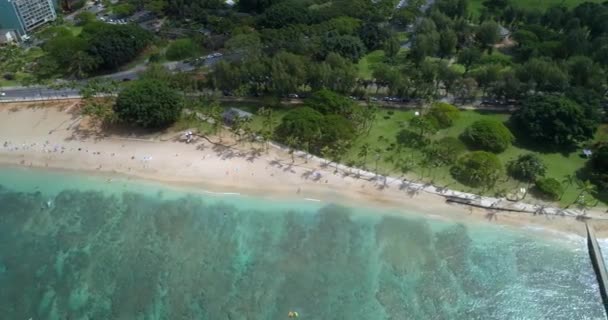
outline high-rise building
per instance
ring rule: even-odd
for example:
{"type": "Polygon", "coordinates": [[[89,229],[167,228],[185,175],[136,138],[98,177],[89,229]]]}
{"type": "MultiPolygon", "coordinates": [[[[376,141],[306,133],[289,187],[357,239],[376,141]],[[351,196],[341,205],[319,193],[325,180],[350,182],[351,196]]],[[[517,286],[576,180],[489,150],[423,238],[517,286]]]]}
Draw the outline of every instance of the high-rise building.
{"type": "Polygon", "coordinates": [[[54,7],[53,0],[0,0],[0,28],[9,29],[13,29],[21,36],[23,36],[40,26],[48,22],[55,20],[57,16],[54,7]]]}

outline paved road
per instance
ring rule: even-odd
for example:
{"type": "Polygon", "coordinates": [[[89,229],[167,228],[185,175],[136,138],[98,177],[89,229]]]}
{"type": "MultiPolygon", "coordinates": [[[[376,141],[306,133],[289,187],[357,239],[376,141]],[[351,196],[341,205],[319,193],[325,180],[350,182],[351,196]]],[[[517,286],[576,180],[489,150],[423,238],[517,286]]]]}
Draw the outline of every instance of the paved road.
{"type": "MultiPolygon", "coordinates": [[[[80,98],[80,93],[78,88],[53,89],[48,87],[40,86],[35,86],[27,87],[20,86],[16,87],[5,87],[0,89],[3,95],[0,95],[0,102],[34,101],[39,100],[50,100],[72,98],[80,98]]],[[[138,79],[141,72],[146,71],[147,65],[143,64],[128,70],[107,75],[101,76],[98,78],[112,79],[118,81],[128,81],[138,79]]],[[[197,66],[180,61],[175,62],[168,62],[163,64],[167,69],[173,72],[187,72],[195,70],[197,66]]],[[[205,60],[203,66],[212,66],[225,57],[213,57],[205,60]]],[[[84,84],[87,80],[84,80],[80,83],[84,84]]],[[[232,59],[232,56],[227,57],[232,59]]]]}

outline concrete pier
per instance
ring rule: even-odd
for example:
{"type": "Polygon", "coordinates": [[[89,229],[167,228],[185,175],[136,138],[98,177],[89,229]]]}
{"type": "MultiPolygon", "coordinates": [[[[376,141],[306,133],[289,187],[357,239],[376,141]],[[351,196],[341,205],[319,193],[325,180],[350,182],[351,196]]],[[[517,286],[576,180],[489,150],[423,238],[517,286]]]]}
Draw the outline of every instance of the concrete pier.
{"type": "Polygon", "coordinates": [[[586,223],[588,248],[590,256],[596,276],[598,281],[600,292],[608,320],[608,277],[605,266],[604,260],[594,232],[593,227],[586,223]]]}

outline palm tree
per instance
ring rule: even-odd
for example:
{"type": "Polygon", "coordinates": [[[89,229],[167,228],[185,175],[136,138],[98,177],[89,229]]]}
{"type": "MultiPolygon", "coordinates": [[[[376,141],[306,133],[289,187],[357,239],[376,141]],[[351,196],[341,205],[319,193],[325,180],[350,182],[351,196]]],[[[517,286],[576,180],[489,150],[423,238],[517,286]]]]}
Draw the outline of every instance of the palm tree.
{"type": "Polygon", "coordinates": [[[563,190],[561,195],[560,196],[560,200],[563,196],[563,195],[568,188],[574,184],[577,180],[574,174],[568,174],[566,175],[565,175],[563,180],[560,182],[565,185],[565,188],[563,190]]]}
{"type": "Polygon", "coordinates": [[[214,134],[218,134],[220,142],[222,141],[221,129],[222,125],[223,118],[222,117],[222,109],[218,103],[214,102],[209,110],[209,116],[213,121],[213,128],[214,134]]]}
{"type": "Polygon", "coordinates": [[[377,176],[378,168],[378,163],[381,157],[382,149],[380,148],[376,148],[374,149],[375,157],[375,170],[374,170],[377,176]]]}
{"type": "Polygon", "coordinates": [[[359,150],[358,157],[362,158],[362,162],[365,170],[365,168],[366,160],[370,150],[370,146],[369,143],[363,143],[365,144],[361,145],[359,150]]]}
{"type": "Polygon", "coordinates": [[[289,136],[286,138],[286,142],[289,148],[289,152],[291,156],[292,162],[293,163],[295,162],[294,153],[295,153],[295,149],[297,145],[299,140],[297,137],[293,136],[289,136]]]}
{"type": "Polygon", "coordinates": [[[597,189],[597,187],[588,180],[583,181],[581,180],[577,180],[576,182],[579,193],[576,198],[574,202],[569,205],[568,206],[568,207],[572,205],[573,204],[578,204],[580,205],[586,203],[587,199],[586,201],[584,197],[586,195],[592,195],[597,189]]]}

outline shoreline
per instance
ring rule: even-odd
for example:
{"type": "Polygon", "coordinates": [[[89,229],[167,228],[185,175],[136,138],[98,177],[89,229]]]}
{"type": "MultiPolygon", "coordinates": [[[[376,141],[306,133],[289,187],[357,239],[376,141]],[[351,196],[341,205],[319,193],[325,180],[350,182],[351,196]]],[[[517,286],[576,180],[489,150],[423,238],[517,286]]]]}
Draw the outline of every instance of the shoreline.
{"type": "MultiPolygon", "coordinates": [[[[70,172],[118,176],[198,190],[205,187],[215,191],[233,193],[237,192],[256,197],[269,198],[314,200],[351,206],[355,203],[361,203],[369,207],[379,206],[406,214],[411,212],[458,221],[472,221],[521,227],[539,227],[581,235],[585,234],[584,223],[568,217],[511,212],[494,212],[484,209],[446,203],[445,196],[429,193],[424,190],[405,191],[398,185],[371,180],[360,179],[334,172],[335,165],[327,166],[315,159],[305,160],[298,157],[291,164],[291,156],[282,150],[271,148],[267,153],[242,144],[229,148],[222,148],[203,140],[188,144],[175,140],[176,133],[152,140],[139,136],[133,139],[102,133],[91,126],[73,112],[75,105],[59,107],[57,104],[43,107],[25,108],[18,106],[0,105],[0,149],[0,164],[10,166],[39,168],[45,170],[65,170],[70,172]]],[[[608,237],[608,221],[592,221],[599,237],[608,237]]]]}

